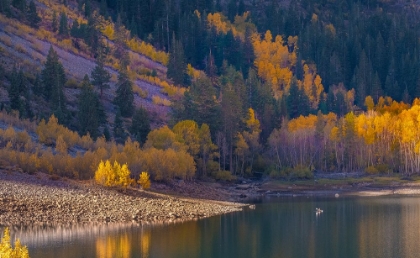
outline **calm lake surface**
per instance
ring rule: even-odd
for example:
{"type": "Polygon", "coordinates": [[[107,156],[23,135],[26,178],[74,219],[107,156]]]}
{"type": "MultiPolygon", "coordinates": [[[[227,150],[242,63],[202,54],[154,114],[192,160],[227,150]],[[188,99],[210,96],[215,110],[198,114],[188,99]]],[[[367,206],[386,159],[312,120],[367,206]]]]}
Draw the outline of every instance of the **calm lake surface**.
{"type": "Polygon", "coordinates": [[[389,197],[348,197],[330,198],[308,197],[288,197],[264,199],[255,209],[197,221],[163,226],[130,226],[112,227],[106,226],[46,228],[42,230],[36,230],[29,228],[13,228],[13,236],[20,238],[29,249],[31,258],[94,257],[102,258],[113,257],[143,257],[159,258],[177,257],[181,258],[194,257],[355,257],[420,257],[420,196],[389,197]],[[318,215],[314,211],[319,206],[324,212],[318,215]]]}

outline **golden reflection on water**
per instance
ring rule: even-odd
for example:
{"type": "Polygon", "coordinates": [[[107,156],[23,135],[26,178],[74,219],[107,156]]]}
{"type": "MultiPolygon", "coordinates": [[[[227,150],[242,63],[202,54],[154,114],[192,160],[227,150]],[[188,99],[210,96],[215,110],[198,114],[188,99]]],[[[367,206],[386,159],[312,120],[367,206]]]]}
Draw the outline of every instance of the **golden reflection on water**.
{"type": "Polygon", "coordinates": [[[150,229],[146,230],[143,230],[141,234],[140,240],[141,252],[141,258],[149,258],[150,250],[151,237],[151,233],[150,229]]]}
{"type": "Polygon", "coordinates": [[[113,257],[127,258],[131,257],[131,242],[128,236],[128,233],[124,233],[116,236],[110,236],[98,238],[96,241],[96,250],[97,258],[115,258],[113,257]]]}

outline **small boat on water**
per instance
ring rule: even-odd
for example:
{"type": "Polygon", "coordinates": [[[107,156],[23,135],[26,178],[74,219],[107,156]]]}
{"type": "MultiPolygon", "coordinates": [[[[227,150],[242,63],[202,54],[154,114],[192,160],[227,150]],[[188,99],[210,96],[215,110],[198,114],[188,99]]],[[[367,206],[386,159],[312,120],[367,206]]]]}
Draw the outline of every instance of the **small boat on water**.
{"type": "Polygon", "coordinates": [[[316,214],[319,214],[323,212],[323,210],[319,208],[316,208],[316,212],[315,210],[316,214]]]}

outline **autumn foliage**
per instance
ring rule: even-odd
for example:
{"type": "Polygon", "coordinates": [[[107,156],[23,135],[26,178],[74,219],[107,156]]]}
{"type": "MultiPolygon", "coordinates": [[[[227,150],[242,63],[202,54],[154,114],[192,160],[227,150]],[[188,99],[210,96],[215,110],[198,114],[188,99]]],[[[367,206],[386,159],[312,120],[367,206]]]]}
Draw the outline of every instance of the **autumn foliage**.
{"type": "Polygon", "coordinates": [[[116,160],[112,166],[111,163],[108,159],[106,162],[100,161],[98,168],[95,173],[95,181],[101,185],[110,187],[115,186],[119,186],[127,188],[131,181],[130,176],[131,172],[128,168],[127,164],[120,165],[116,160]]]}
{"type": "Polygon", "coordinates": [[[381,99],[376,105],[371,107],[368,112],[358,114],[350,113],[340,118],[332,113],[324,115],[319,112],[318,116],[312,115],[304,117],[302,116],[284,123],[282,127],[274,130],[269,139],[270,150],[275,166],[280,170],[285,167],[295,168],[301,166],[322,171],[330,171],[334,172],[341,171],[364,171],[370,174],[375,173],[388,173],[399,172],[406,175],[412,175],[420,171],[420,102],[416,99],[411,107],[404,103],[381,99]]]}
{"type": "Polygon", "coordinates": [[[142,172],[139,177],[139,180],[137,182],[142,188],[142,189],[146,190],[146,189],[150,188],[151,183],[149,178],[150,178],[149,174],[146,172],[142,172]]]}
{"type": "Polygon", "coordinates": [[[252,40],[254,51],[256,57],[254,63],[257,69],[258,76],[271,84],[273,93],[275,98],[279,99],[288,94],[292,80],[296,66],[303,66],[303,79],[297,81],[299,89],[303,91],[308,98],[313,109],[317,109],[321,98],[321,94],[324,90],[321,77],[317,73],[316,66],[305,62],[297,63],[297,51],[298,47],[297,44],[298,38],[290,36],[285,40],[282,36],[278,35],[273,39],[271,32],[267,31],[262,39],[257,33],[252,36],[252,40]]]}
{"type": "Polygon", "coordinates": [[[15,245],[14,249],[10,241],[10,236],[8,228],[6,228],[4,232],[2,239],[1,237],[0,248],[0,257],[11,258],[29,258],[29,254],[28,250],[26,246],[22,246],[19,239],[15,241],[15,245]]]}

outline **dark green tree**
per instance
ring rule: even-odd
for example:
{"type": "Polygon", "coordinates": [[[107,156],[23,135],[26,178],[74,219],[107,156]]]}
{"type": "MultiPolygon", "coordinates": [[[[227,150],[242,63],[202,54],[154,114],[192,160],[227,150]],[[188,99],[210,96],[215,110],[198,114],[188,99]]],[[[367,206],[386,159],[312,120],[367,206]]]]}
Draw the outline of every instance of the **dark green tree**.
{"type": "Polygon", "coordinates": [[[32,118],[33,114],[30,104],[30,97],[27,79],[22,69],[18,71],[14,67],[10,77],[10,86],[9,90],[10,108],[19,111],[19,118],[32,118]]]}
{"type": "Polygon", "coordinates": [[[119,108],[117,108],[117,110],[114,121],[114,126],[113,130],[114,136],[115,141],[120,143],[124,142],[126,138],[126,134],[124,129],[122,117],[119,108]]]}
{"type": "Polygon", "coordinates": [[[28,8],[27,15],[27,19],[29,23],[30,26],[34,28],[38,28],[41,21],[41,19],[38,14],[37,11],[35,3],[32,1],[30,1],[28,8]]]}
{"type": "Polygon", "coordinates": [[[59,35],[65,36],[65,37],[69,35],[69,33],[68,22],[66,13],[62,12],[60,15],[59,30],[59,35]]]}
{"type": "Polygon", "coordinates": [[[103,136],[104,136],[106,141],[110,141],[111,139],[111,135],[109,129],[107,125],[105,125],[104,128],[103,132],[103,136]]]}
{"type": "Polygon", "coordinates": [[[72,26],[70,30],[70,34],[71,36],[76,38],[80,38],[82,37],[80,32],[80,28],[79,28],[80,26],[77,20],[75,19],[72,24],[72,26]]]}
{"type": "Polygon", "coordinates": [[[33,86],[32,90],[35,95],[40,96],[43,94],[42,79],[41,81],[40,74],[36,74],[35,80],[33,86]]]}
{"type": "Polygon", "coordinates": [[[151,130],[150,125],[150,121],[149,116],[147,110],[142,107],[140,107],[140,108],[136,110],[133,116],[132,120],[132,124],[130,130],[131,133],[139,143],[144,144],[147,138],[147,136],[151,130]]]}
{"type": "Polygon", "coordinates": [[[287,97],[287,107],[289,118],[292,119],[297,117],[301,115],[305,116],[309,114],[310,108],[309,100],[305,93],[298,87],[296,78],[292,78],[291,87],[290,85],[289,93],[287,97]]]}
{"type": "Polygon", "coordinates": [[[11,16],[10,1],[8,0],[0,0],[0,13],[2,13],[9,17],[11,16]]]}
{"type": "Polygon", "coordinates": [[[79,96],[78,111],[79,133],[82,135],[89,133],[91,137],[95,138],[99,136],[99,128],[100,124],[104,121],[104,114],[102,106],[97,95],[94,91],[89,79],[88,75],[85,76],[82,82],[82,88],[81,92],[79,96]]]}
{"type": "Polygon", "coordinates": [[[185,92],[183,100],[181,105],[175,107],[174,114],[174,119],[176,122],[189,119],[195,121],[199,124],[205,123],[209,125],[212,133],[214,133],[220,130],[221,124],[221,112],[220,105],[216,97],[217,92],[211,81],[208,77],[201,77],[193,82],[190,88],[190,90],[185,92]]]}
{"type": "Polygon", "coordinates": [[[184,58],[184,52],[183,47],[180,41],[175,40],[175,35],[173,35],[172,43],[171,48],[169,54],[169,59],[167,73],[167,77],[171,79],[172,79],[175,84],[182,85],[184,81],[184,75],[186,67],[186,66],[184,58]]]}
{"type": "Polygon", "coordinates": [[[124,71],[120,71],[118,81],[118,86],[116,91],[116,95],[113,101],[113,102],[119,109],[122,117],[130,117],[133,115],[134,109],[134,96],[132,88],[132,83],[128,77],[128,76],[124,71]]]}
{"type": "Polygon", "coordinates": [[[49,103],[51,108],[53,112],[63,116],[56,116],[60,123],[65,123],[66,119],[67,111],[66,104],[66,100],[63,89],[66,81],[65,72],[63,67],[59,60],[58,54],[51,45],[48,53],[44,68],[41,73],[41,77],[43,85],[43,94],[45,98],[49,103]]]}
{"type": "Polygon", "coordinates": [[[96,65],[94,69],[93,69],[91,73],[92,83],[95,87],[99,88],[100,92],[100,97],[102,100],[103,92],[104,90],[110,88],[109,84],[110,80],[111,77],[109,72],[105,69],[102,57],[101,56],[96,59],[96,65]]]}
{"type": "Polygon", "coordinates": [[[26,10],[26,0],[12,0],[12,5],[16,8],[22,12],[25,12],[26,10]]]}
{"type": "Polygon", "coordinates": [[[52,28],[53,32],[56,32],[58,29],[58,20],[56,11],[54,9],[52,17],[52,28]]]}
{"type": "Polygon", "coordinates": [[[24,78],[21,77],[21,73],[17,71],[16,67],[14,67],[11,74],[10,85],[8,92],[10,103],[10,107],[15,110],[19,110],[20,106],[20,98],[22,90],[24,86],[24,78]]]}
{"type": "Polygon", "coordinates": [[[90,17],[92,12],[92,10],[91,1],[89,0],[85,0],[84,3],[84,9],[85,17],[90,17]]]}
{"type": "Polygon", "coordinates": [[[99,10],[100,16],[101,14],[104,18],[105,16],[105,20],[108,16],[108,10],[107,1],[105,0],[101,0],[100,3],[100,12],[99,10]]]}

